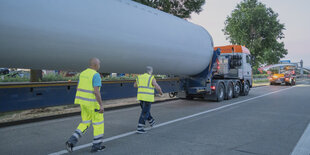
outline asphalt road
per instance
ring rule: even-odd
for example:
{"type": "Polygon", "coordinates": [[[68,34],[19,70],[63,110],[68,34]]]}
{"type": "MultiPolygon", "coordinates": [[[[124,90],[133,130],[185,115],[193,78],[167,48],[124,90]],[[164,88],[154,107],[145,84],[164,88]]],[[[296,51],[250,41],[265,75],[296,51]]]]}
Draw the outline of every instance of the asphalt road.
{"type": "MultiPolygon", "coordinates": [[[[105,113],[105,135],[104,143],[107,148],[102,152],[94,153],[99,154],[143,155],[148,154],[171,154],[232,155],[288,155],[292,152],[302,136],[310,121],[310,81],[300,81],[295,87],[287,86],[268,86],[253,88],[248,96],[247,96],[218,103],[209,101],[199,100],[187,101],[189,100],[177,100],[165,102],[153,105],[151,111],[157,122],[157,126],[145,134],[138,135],[134,133],[136,128],[140,111],[139,107],[130,108],[111,111],[105,113]]],[[[66,118],[9,127],[4,128],[0,128],[0,154],[62,154],[66,153],[64,144],[75,129],[80,121],[80,117],[76,116],[66,118]]],[[[72,154],[90,154],[90,147],[92,139],[92,128],[90,128],[80,141],[77,148],[72,154]]]]}

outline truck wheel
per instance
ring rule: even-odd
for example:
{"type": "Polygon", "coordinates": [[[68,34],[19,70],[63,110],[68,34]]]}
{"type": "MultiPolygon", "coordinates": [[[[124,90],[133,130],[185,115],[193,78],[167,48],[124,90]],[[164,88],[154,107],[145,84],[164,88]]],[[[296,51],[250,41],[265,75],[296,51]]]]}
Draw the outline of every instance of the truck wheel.
{"type": "Polygon", "coordinates": [[[234,88],[234,92],[233,96],[234,98],[238,98],[240,94],[241,86],[239,82],[237,82],[234,88]]]}
{"type": "Polygon", "coordinates": [[[221,82],[218,86],[217,91],[217,101],[219,102],[223,100],[224,98],[224,86],[221,82]]]}
{"type": "Polygon", "coordinates": [[[244,84],[243,90],[241,94],[243,96],[247,96],[250,90],[250,86],[248,81],[247,80],[244,84]]]}
{"type": "Polygon", "coordinates": [[[227,92],[226,99],[229,100],[232,98],[234,93],[233,92],[233,87],[232,83],[229,83],[228,85],[227,92]]]}
{"type": "Polygon", "coordinates": [[[270,85],[274,85],[274,83],[272,82],[270,82],[270,85]]]}

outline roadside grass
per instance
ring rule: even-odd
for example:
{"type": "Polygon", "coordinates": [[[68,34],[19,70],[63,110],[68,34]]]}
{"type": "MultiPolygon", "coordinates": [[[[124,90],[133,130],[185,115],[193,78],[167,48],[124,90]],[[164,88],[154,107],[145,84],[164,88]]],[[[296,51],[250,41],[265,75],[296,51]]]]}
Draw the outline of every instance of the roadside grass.
{"type": "Polygon", "coordinates": [[[2,75],[1,77],[0,75],[0,82],[26,82],[30,81],[30,79],[26,77],[18,77],[20,76],[15,77],[11,77],[2,75]]]}
{"type": "Polygon", "coordinates": [[[254,79],[253,82],[254,83],[268,83],[269,81],[269,79],[265,78],[267,79],[256,79],[258,80],[254,79]]]}
{"type": "Polygon", "coordinates": [[[261,78],[266,78],[270,75],[268,74],[254,74],[253,77],[254,79],[261,78]]]}

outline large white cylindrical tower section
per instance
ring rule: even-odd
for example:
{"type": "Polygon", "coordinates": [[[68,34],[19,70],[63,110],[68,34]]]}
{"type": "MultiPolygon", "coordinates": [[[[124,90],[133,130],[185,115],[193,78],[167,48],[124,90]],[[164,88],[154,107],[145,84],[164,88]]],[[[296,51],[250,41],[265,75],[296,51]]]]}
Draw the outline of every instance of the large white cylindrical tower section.
{"type": "Polygon", "coordinates": [[[28,0],[24,1],[16,0],[0,0],[0,67],[7,67],[41,69],[71,70],[80,71],[86,68],[88,64],[88,59],[92,57],[98,57],[101,61],[101,67],[100,72],[135,73],[143,73],[145,70],[145,66],[153,66],[154,72],[159,74],[192,75],[202,72],[208,65],[211,59],[213,52],[213,43],[212,38],[208,32],[202,27],[158,10],[139,4],[129,0],[28,0]]]}

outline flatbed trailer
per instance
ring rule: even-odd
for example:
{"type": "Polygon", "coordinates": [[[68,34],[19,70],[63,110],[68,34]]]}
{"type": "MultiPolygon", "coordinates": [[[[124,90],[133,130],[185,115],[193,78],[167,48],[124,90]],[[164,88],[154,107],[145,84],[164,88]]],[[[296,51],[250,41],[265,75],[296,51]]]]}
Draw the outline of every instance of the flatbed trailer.
{"type": "MultiPolygon", "coordinates": [[[[0,83],[0,112],[5,112],[38,108],[48,107],[53,106],[66,105],[73,104],[77,86],[77,82],[27,82],[23,83],[0,83]]],[[[124,98],[135,97],[137,92],[137,88],[133,88],[134,80],[118,80],[114,81],[103,81],[102,84],[101,94],[103,100],[117,99],[124,98]]],[[[171,78],[169,79],[157,79],[158,82],[162,89],[165,93],[171,93],[180,91],[181,85],[179,78],[171,78]]]]}

